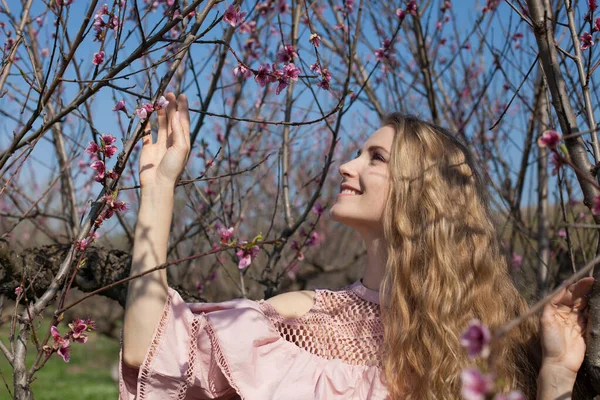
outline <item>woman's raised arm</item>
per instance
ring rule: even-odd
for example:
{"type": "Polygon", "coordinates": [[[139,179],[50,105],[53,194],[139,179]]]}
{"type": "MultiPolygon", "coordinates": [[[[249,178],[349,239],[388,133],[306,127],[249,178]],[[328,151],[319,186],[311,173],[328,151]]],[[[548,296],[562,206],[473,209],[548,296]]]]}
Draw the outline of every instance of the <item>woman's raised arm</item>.
{"type": "MultiPolygon", "coordinates": [[[[190,123],[187,98],[182,94],[176,99],[172,92],[165,96],[169,103],[167,107],[158,110],[158,129],[157,142],[153,143],[149,123],[144,137],[139,166],[140,171],[141,201],[135,232],[132,260],[131,275],[136,275],[166,262],[168,242],[174,203],[174,187],[186,164],[190,149],[190,123]]],[[[143,361],[167,299],[167,285],[166,270],[162,269],[129,282],[124,320],[123,337],[123,360],[132,367],[139,367],[143,361]]]]}

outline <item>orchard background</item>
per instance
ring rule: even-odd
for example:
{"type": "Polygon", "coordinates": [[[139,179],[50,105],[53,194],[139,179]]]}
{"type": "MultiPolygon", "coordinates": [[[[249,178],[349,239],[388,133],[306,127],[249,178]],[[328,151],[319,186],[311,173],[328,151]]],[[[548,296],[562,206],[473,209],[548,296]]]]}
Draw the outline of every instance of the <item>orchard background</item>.
{"type": "MultiPolygon", "coordinates": [[[[360,239],[352,230],[328,220],[328,210],[340,188],[339,164],[351,158],[388,111],[410,113],[450,129],[468,144],[489,177],[490,201],[520,291],[533,304],[574,274],[593,274],[599,247],[600,204],[597,167],[600,155],[595,118],[599,93],[594,81],[600,61],[595,41],[600,40],[600,14],[595,1],[506,0],[416,1],[335,0],[195,1],[0,0],[0,290],[1,398],[60,398],[73,392],[83,398],[115,397],[117,388],[108,375],[116,360],[139,197],[138,162],[142,134],[147,124],[156,125],[154,111],[163,105],[166,91],[187,94],[192,112],[192,153],[176,192],[176,201],[167,266],[169,281],[188,301],[221,301],[234,297],[265,298],[289,290],[344,286],[359,278],[366,255],[360,239]]],[[[600,392],[600,351],[599,290],[595,287],[591,305],[587,356],[578,381],[583,398],[600,392]]]]}

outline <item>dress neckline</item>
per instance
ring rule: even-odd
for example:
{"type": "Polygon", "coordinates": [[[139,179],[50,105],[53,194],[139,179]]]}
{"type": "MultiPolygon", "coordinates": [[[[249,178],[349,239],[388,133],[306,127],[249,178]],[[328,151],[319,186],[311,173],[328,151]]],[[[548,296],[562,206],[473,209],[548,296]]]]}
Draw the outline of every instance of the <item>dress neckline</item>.
{"type": "Polygon", "coordinates": [[[350,290],[362,299],[376,304],[380,304],[379,297],[379,292],[368,288],[364,286],[361,280],[359,279],[349,287],[350,290]]]}

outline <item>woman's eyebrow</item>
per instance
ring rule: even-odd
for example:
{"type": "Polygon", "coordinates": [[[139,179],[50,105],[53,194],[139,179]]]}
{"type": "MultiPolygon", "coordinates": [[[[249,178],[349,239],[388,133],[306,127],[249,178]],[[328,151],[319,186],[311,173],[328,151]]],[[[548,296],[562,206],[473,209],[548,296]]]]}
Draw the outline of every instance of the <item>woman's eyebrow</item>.
{"type": "MultiPolygon", "coordinates": [[[[388,154],[390,152],[383,147],[376,145],[372,145],[368,147],[367,151],[372,152],[370,151],[377,150],[381,150],[388,154]]],[[[357,151],[357,155],[359,155],[362,153],[362,149],[360,149],[357,151]]]]}

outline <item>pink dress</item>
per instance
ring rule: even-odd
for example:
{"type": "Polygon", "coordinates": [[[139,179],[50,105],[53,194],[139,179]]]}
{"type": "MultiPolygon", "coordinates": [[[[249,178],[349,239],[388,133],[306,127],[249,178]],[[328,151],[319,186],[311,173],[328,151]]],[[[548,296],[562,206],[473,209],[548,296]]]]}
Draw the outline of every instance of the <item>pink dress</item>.
{"type": "Polygon", "coordinates": [[[156,329],[152,343],[140,368],[134,368],[122,362],[122,350],[119,372],[119,400],[189,399],[300,400],[320,399],[325,400],[375,400],[388,398],[381,369],[381,348],[383,333],[377,292],[368,289],[358,281],[350,286],[336,291],[320,289],[315,290],[315,304],[307,314],[295,319],[284,319],[268,302],[239,299],[218,303],[185,303],[176,290],[170,289],[163,316],[156,329]]]}

